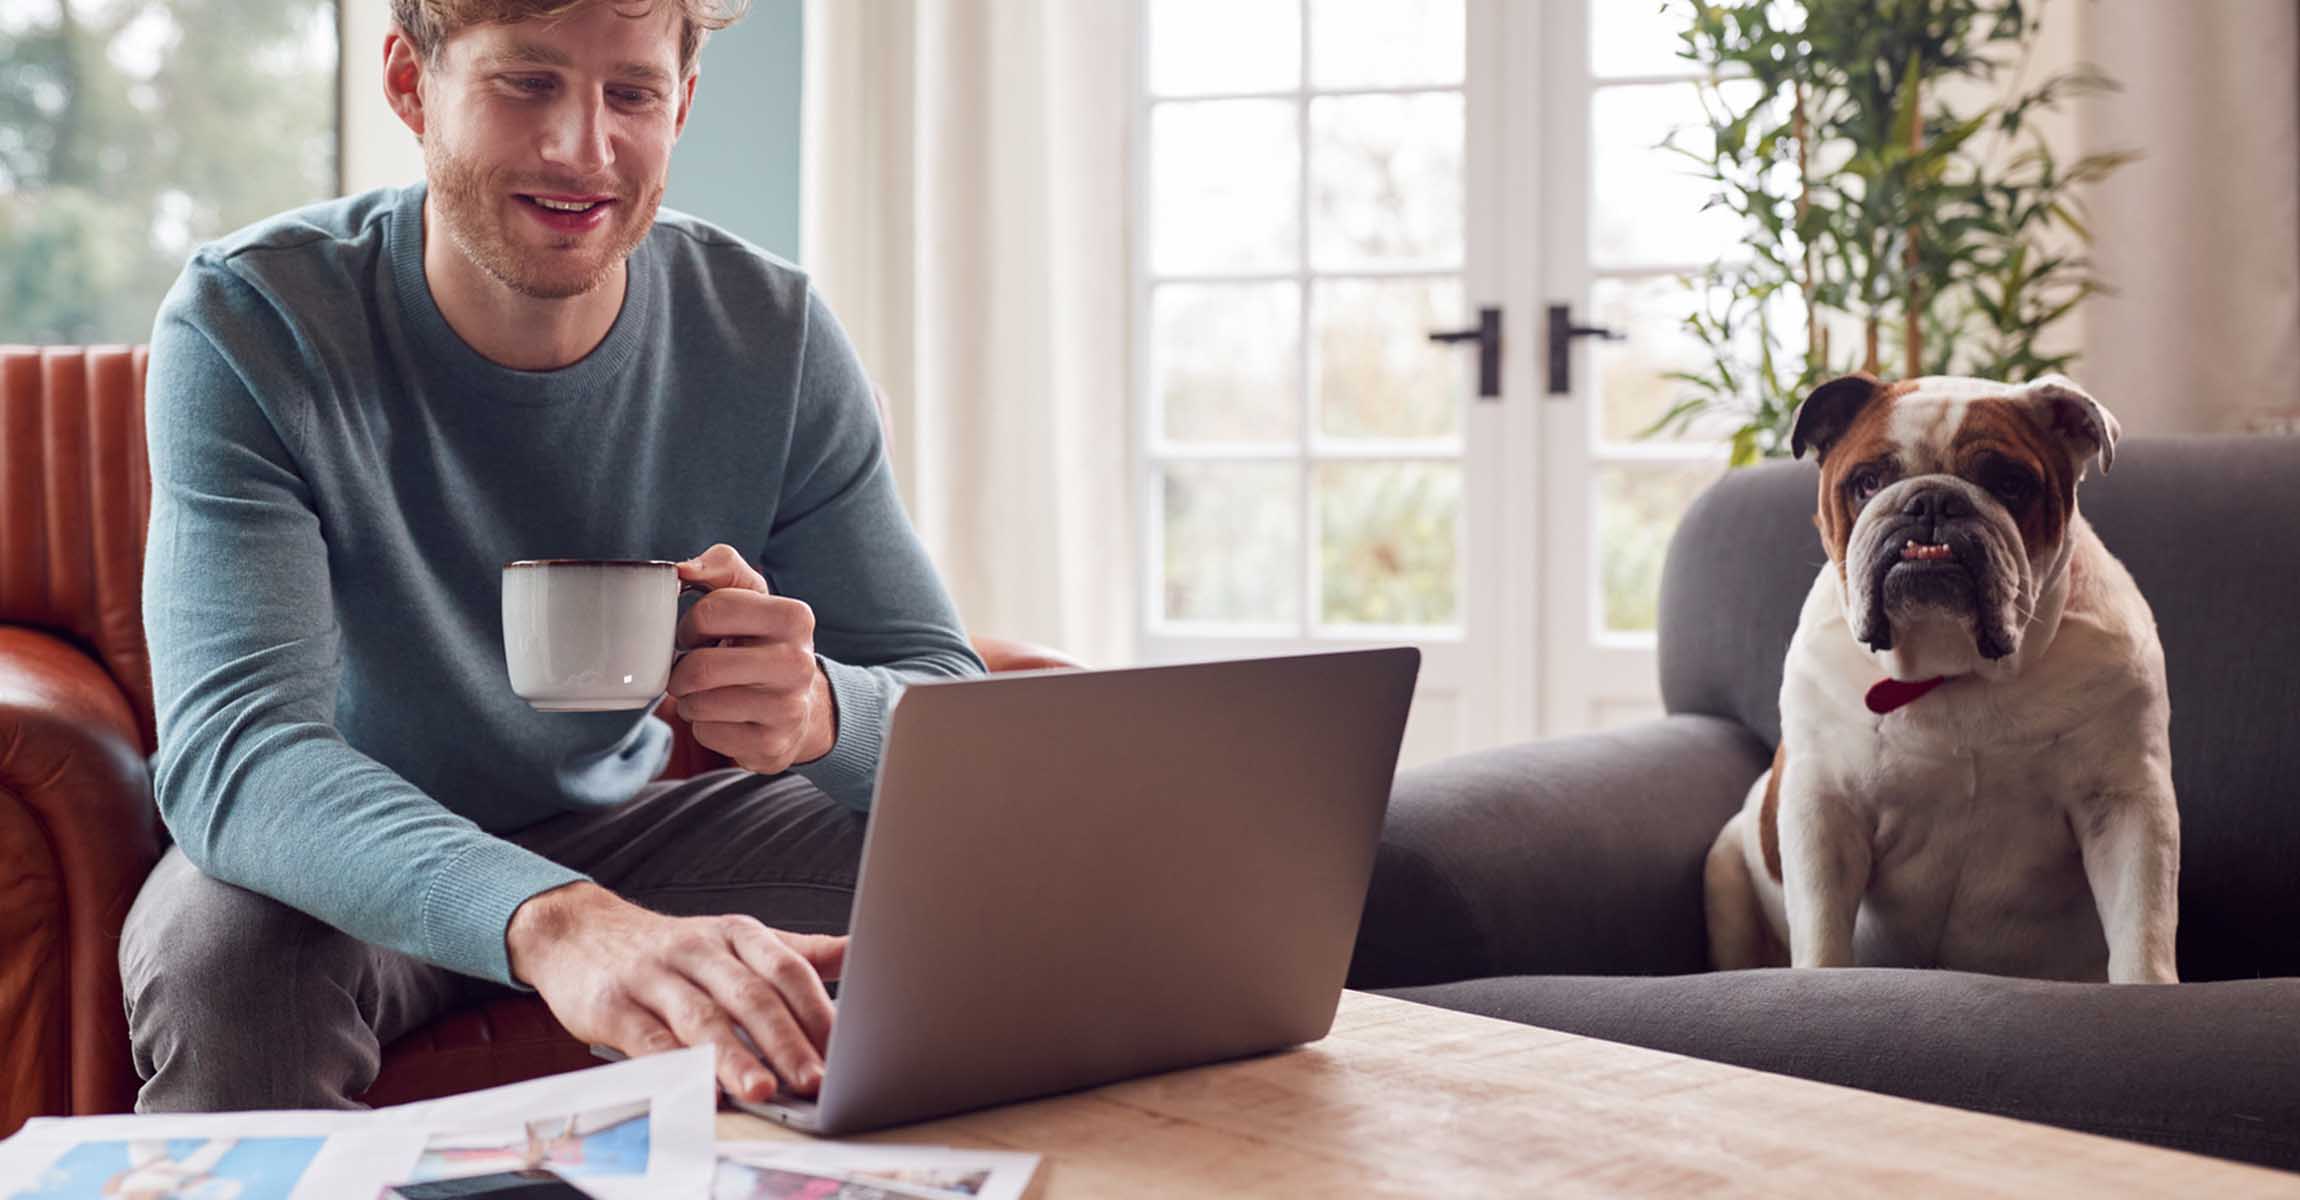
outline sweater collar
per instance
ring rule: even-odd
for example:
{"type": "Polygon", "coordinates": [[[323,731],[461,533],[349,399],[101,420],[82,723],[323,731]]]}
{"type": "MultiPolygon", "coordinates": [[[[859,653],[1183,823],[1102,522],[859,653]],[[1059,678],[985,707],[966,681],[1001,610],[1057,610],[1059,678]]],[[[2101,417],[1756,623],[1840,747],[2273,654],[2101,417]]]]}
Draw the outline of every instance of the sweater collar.
{"type": "Polygon", "coordinates": [[[459,390],[514,404],[553,404],[600,394],[636,358],[641,347],[649,343],[663,303],[664,280],[650,249],[651,237],[642,240],[627,258],[627,282],[622,306],[604,339],[579,361],[561,368],[541,371],[522,370],[495,363],[477,352],[453,330],[436,304],[423,269],[425,182],[400,189],[387,228],[387,249],[398,307],[423,361],[446,376],[459,390]]]}

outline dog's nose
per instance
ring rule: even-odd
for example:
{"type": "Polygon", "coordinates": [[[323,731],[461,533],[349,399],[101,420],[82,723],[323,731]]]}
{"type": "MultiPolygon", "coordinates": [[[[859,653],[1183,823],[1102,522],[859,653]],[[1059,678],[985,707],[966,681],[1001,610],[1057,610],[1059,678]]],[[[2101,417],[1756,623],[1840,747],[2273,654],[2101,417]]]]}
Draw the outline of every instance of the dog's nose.
{"type": "Polygon", "coordinates": [[[1905,502],[1901,511],[1906,516],[1929,522],[1971,517],[1974,511],[1968,500],[1960,494],[1946,489],[1926,489],[1918,492],[1905,502]]]}

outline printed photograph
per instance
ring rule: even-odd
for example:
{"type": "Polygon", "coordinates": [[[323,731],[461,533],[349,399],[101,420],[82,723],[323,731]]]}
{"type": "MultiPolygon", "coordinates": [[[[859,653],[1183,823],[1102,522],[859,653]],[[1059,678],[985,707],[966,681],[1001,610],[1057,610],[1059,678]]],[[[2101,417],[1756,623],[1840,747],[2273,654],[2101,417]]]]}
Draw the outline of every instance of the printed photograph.
{"type": "Polygon", "coordinates": [[[237,1139],[221,1138],[142,1139],[89,1142],[70,1149],[45,1171],[34,1188],[8,1193],[11,1200],[286,1200],[326,1140],[318,1137],[237,1139]]]}
{"type": "Polygon", "coordinates": [[[544,1167],[568,1177],[645,1175],[649,1165],[650,1107],[645,1100],[540,1119],[499,1130],[434,1136],[428,1143],[407,1183],[544,1167]]]}
{"type": "Polygon", "coordinates": [[[712,1200],[917,1200],[932,1193],[893,1188],[846,1177],[721,1159],[714,1177],[712,1200]]]}
{"type": "Polygon", "coordinates": [[[851,1173],[855,1178],[898,1185],[923,1195],[965,1197],[979,1196],[992,1179],[994,1173],[986,1167],[909,1167],[907,1168],[859,1169],[851,1173]]]}

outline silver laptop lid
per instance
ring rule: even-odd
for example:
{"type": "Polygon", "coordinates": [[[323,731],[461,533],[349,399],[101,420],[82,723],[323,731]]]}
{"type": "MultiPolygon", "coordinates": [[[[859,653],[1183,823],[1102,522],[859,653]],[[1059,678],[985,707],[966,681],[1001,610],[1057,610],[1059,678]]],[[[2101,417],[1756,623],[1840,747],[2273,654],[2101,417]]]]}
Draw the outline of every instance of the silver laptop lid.
{"type": "Polygon", "coordinates": [[[1350,958],[1419,663],[1418,649],[1384,649],[1099,672],[1039,672],[909,686],[891,718],[862,859],[853,924],[816,1126],[828,1134],[871,1128],[1313,1041],[1329,1031],[1350,958]]]}

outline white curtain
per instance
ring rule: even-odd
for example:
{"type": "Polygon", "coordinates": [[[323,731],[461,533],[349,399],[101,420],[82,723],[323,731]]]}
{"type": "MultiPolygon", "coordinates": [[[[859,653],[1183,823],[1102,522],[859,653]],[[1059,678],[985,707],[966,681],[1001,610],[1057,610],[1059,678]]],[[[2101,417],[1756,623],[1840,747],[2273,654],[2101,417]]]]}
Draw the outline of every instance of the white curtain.
{"type": "Polygon", "coordinates": [[[2117,413],[2127,432],[2300,431],[2300,7],[2291,0],[2091,0],[2047,9],[2045,24],[2075,20],[2079,53],[2123,84],[2122,93],[2077,101],[2080,137],[2086,150],[2137,149],[2145,155],[2093,189],[2090,202],[2096,264],[2119,294],[2094,298],[2084,311],[2084,354],[2074,374],[2117,413]]]}
{"type": "Polygon", "coordinates": [[[894,467],[910,512],[972,632],[1043,642],[1101,666],[1131,657],[1135,619],[1132,478],[1127,400],[1129,144],[1133,39],[1126,5],[1072,0],[808,0],[801,258],[890,399],[894,467]]]}

